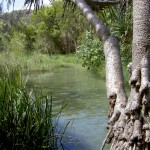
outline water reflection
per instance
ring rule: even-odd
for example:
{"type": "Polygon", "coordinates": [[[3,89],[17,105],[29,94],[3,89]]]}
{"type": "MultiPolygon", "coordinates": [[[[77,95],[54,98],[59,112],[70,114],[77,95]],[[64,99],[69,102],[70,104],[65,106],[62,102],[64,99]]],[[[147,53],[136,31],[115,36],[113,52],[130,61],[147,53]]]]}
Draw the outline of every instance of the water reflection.
{"type": "MultiPolygon", "coordinates": [[[[52,73],[47,72],[47,73],[32,74],[29,80],[29,84],[36,87],[36,89],[41,89],[44,93],[49,95],[53,94],[53,103],[57,112],[58,108],[59,109],[63,102],[66,104],[68,104],[64,110],[63,110],[61,119],[59,121],[59,125],[64,126],[69,120],[74,120],[72,124],[68,127],[66,132],[69,136],[76,137],[80,137],[75,139],[78,141],[76,143],[74,138],[70,139],[77,145],[79,150],[98,150],[105,136],[106,132],[107,116],[106,118],[107,112],[107,103],[105,86],[105,82],[86,70],[85,68],[77,67],[65,68],[60,68],[56,70],[52,73]]],[[[67,146],[72,150],[76,148],[73,142],[69,142],[67,146]]],[[[64,141],[65,144],[65,138],[64,141]]]]}

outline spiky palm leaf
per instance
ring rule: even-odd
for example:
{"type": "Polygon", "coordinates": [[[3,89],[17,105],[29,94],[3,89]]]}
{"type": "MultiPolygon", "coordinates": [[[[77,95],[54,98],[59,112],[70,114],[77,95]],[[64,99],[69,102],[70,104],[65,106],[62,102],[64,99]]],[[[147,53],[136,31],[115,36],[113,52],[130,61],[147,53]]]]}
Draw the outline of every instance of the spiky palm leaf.
{"type": "MultiPolygon", "coordinates": [[[[103,7],[114,5],[119,4],[121,9],[123,10],[126,6],[127,7],[132,0],[85,0],[89,6],[94,7],[98,12],[99,8],[105,8],[103,7]]],[[[24,5],[28,5],[30,6],[34,5],[34,8],[38,8],[42,5],[43,5],[44,0],[24,0],[24,5]]],[[[2,2],[6,1],[8,6],[12,4],[14,5],[15,1],[16,0],[2,0],[2,2]]],[[[64,0],[65,2],[70,4],[75,2],[73,1],[75,0],[64,0]]],[[[56,0],[49,0],[51,2],[56,0]]]]}
{"type": "MultiPolygon", "coordinates": [[[[120,10],[124,10],[131,2],[133,0],[85,0],[86,3],[92,8],[96,11],[99,11],[104,8],[107,7],[114,5],[118,5],[120,9],[120,10]]],[[[75,0],[64,0],[65,3],[67,3],[72,6],[72,2],[73,4],[75,0]]]]}

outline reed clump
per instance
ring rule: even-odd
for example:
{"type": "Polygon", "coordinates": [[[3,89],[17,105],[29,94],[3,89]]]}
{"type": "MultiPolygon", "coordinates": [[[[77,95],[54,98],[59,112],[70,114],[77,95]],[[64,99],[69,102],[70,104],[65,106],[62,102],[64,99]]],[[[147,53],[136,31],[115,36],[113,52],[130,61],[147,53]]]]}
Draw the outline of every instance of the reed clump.
{"type": "Polygon", "coordinates": [[[32,149],[50,149],[57,150],[58,140],[58,134],[56,133],[56,129],[58,118],[61,112],[54,113],[52,109],[52,97],[48,98],[47,96],[40,95],[40,96],[28,89],[26,83],[21,76],[21,72],[18,68],[12,71],[8,71],[7,68],[0,77],[0,149],[13,150],[18,150],[23,149],[21,150],[32,149]]]}

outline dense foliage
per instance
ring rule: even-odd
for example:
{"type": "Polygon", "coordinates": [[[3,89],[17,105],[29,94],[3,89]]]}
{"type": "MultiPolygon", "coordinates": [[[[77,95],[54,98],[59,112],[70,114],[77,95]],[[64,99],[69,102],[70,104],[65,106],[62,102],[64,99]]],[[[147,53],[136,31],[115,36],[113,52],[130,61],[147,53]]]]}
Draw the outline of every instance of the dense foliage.
{"type": "Polygon", "coordinates": [[[102,46],[99,40],[97,39],[99,38],[94,37],[94,36],[91,32],[87,31],[85,31],[85,33],[83,35],[83,39],[82,44],[78,47],[77,51],[78,61],[81,61],[83,67],[87,66],[89,70],[90,69],[94,70],[101,66],[104,61],[104,57],[103,50],[102,46]]]}
{"type": "MultiPolygon", "coordinates": [[[[1,34],[0,39],[0,51],[9,52],[15,51],[19,52],[23,52],[32,54],[34,52],[38,52],[50,55],[58,53],[62,54],[75,53],[77,52],[78,59],[82,62],[83,66],[85,66],[89,69],[96,70],[94,69],[102,65],[104,62],[103,48],[96,37],[94,33],[88,25],[83,16],[81,16],[79,11],[66,8],[65,12],[64,14],[63,1],[54,1],[51,7],[42,7],[41,9],[32,11],[23,10],[19,11],[15,11],[11,13],[5,13],[2,18],[3,18],[0,22],[0,30],[1,34]]],[[[96,14],[110,27],[111,32],[119,38],[121,42],[121,47],[122,57],[123,63],[129,62],[131,58],[132,21],[130,6],[124,14],[123,18],[114,6],[100,11],[96,14]]]]}

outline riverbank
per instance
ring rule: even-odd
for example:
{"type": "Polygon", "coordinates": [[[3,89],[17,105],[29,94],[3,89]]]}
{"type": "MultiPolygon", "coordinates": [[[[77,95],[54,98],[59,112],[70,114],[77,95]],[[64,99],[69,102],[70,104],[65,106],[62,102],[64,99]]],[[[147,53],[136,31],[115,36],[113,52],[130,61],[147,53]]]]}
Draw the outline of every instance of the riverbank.
{"type": "MultiPolygon", "coordinates": [[[[62,55],[59,54],[49,55],[36,52],[29,54],[22,52],[18,52],[14,51],[16,52],[1,52],[0,55],[0,72],[2,72],[3,68],[7,67],[8,68],[15,69],[19,67],[23,72],[53,72],[55,69],[65,67],[77,66],[82,67],[82,62],[78,61],[76,54],[72,54],[62,55]]],[[[100,67],[94,68],[94,70],[88,70],[90,71],[95,75],[100,78],[105,80],[105,62],[103,62],[100,67]]],[[[128,86],[129,75],[125,65],[123,66],[124,74],[124,78],[126,86],[128,86]]]]}
{"type": "Polygon", "coordinates": [[[22,71],[52,71],[56,68],[68,66],[79,65],[76,60],[75,56],[73,54],[63,55],[59,55],[57,54],[53,55],[49,55],[35,52],[31,54],[11,52],[1,52],[0,55],[0,67],[1,69],[5,67],[11,68],[11,69],[15,68],[14,69],[19,66],[20,67],[22,71]]]}

